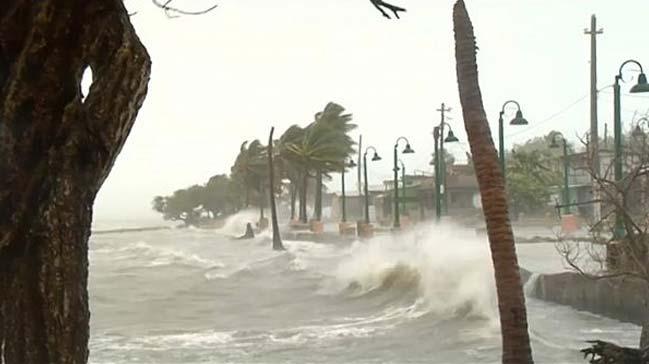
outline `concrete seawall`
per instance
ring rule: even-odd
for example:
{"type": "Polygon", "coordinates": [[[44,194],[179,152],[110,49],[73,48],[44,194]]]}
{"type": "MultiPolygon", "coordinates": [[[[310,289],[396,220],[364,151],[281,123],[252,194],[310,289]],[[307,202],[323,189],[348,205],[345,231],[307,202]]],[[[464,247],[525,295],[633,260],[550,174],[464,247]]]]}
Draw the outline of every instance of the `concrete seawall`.
{"type": "Polygon", "coordinates": [[[626,322],[641,325],[643,320],[643,314],[645,310],[645,299],[648,293],[647,285],[643,280],[627,278],[615,278],[594,280],[572,272],[539,275],[534,287],[530,290],[533,297],[547,301],[570,306],[576,309],[585,311],[626,322]]]}

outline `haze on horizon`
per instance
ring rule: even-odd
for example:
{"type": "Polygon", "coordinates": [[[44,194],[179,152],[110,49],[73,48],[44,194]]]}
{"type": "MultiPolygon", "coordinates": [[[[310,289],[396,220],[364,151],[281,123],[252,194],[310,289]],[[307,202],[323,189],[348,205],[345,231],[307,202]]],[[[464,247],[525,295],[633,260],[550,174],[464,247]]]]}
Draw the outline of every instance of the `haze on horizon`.
{"type": "MultiPolygon", "coordinates": [[[[448,148],[461,162],[468,149],[457,93],[451,13],[452,1],[399,0],[394,3],[408,8],[401,20],[386,20],[365,0],[301,1],[221,0],[216,10],[203,16],[169,19],[149,2],[128,2],[137,31],[152,57],[153,66],[148,95],[129,138],[95,202],[95,218],[154,218],[149,202],[156,195],[164,195],[193,184],[201,184],[214,174],[228,173],[243,140],[266,139],[271,125],[280,133],[293,124],[310,122],[329,100],[342,104],[352,114],[366,145],[373,145],[388,157],[396,137],[407,136],[416,152],[406,160],[409,170],[430,170],[433,126],[439,122],[438,108],[442,102],[453,108],[449,122],[462,142],[448,148]]],[[[605,34],[598,37],[599,89],[612,83],[622,61],[633,57],[649,67],[649,51],[641,27],[649,10],[647,0],[569,2],[554,0],[467,0],[476,30],[482,94],[493,132],[497,124],[497,115],[504,100],[517,99],[531,125],[524,127],[505,127],[507,147],[556,129],[573,141],[588,129],[589,40],[582,30],[590,25],[590,14],[596,14],[605,34]]],[[[647,96],[623,97],[623,123],[626,130],[635,112],[647,112],[647,96]]],[[[612,90],[608,87],[599,94],[600,137],[607,122],[612,135],[612,90]]],[[[391,158],[386,158],[369,169],[371,183],[377,184],[391,176],[391,158]]],[[[211,2],[202,0],[190,3],[198,8],[211,2]]],[[[337,178],[330,188],[338,189],[337,178]]],[[[625,77],[638,75],[628,71],[625,77]]]]}

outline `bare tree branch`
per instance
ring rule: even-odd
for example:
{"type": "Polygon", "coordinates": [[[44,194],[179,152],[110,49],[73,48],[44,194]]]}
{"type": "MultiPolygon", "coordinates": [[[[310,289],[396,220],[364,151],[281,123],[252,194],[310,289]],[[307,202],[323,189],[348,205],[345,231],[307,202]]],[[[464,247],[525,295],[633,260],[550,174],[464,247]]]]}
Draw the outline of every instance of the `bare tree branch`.
{"type": "MultiPolygon", "coordinates": [[[[170,18],[175,18],[181,15],[201,15],[210,12],[219,6],[216,4],[204,9],[196,11],[191,11],[172,6],[171,5],[174,0],[152,0],[154,5],[164,10],[166,15],[170,18]]],[[[386,9],[392,12],[393,16],[399,19],[399,12],[406,12],[406,9],[389,3],[382,0],[370,0],[373,5],[379,10],[384,17],[391,19],[391,16],[383,9],[386,9]]]]}
{"type": "Polygon", "coordinates": [[[399,18],[399,13],[397,12],[406,12],[406,9],[390,4],[382,0],[370,0],[373,5],[381,12],[383,16],[389,19],[391,19],[390,15],[382,8],[385,8],[391,11],[398,20],[399,18]]]}
{"type": "Polygon", "coordinates": [[[153,4],[160,8],[164,10],[166,15],[170,18],[175,18],[181,15],[200,15],[205,14],[215,9],[219,5],[215,4],[205,9],[200,10],[196,11],[190,11],[171,6],[171,3],[175,0],[165,0],[163,3],[159,0],[152,0],[153,4]]]}

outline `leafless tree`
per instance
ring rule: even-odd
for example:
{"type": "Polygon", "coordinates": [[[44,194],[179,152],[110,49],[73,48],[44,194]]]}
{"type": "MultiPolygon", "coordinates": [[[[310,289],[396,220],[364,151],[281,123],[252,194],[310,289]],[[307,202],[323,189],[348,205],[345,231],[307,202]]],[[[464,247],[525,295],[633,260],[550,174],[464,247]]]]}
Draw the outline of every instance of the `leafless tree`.
{"type": "MultiPolygon", "coordinates": [[[[601,154],[599,159],[606,162],[600,174],[595,174],[591,154],[586,154],[587,162],[580,167],[594,180],[600,194],[599,200],[589,202],[600,202],[602,206],[601,220],[588,222],[593,242],[579,243],[562,239],[556,244],[556,248],[570,269],[590,279],[597,280],[607,279],[613,284],[619,284],[628,280],[636,280],[649,288],[649,150],[645,134],[639,126],[626,136],[622,153],[623,178],[617,181],[614,174],[616,158],[604,148],[604,153],[609,153],[612,158],[602,158],[601,154]]],[[[642,331],[639,346],[642,350],[618,347],[614,344],[601,341],[592,341],[593,346],[583,351],[586,356],[590,355],[590,363],[648,363],[645,353],[649,348],[649,310],[645,307],[646,311],[642,323],[642,331]]],[[[649,301],[649,297],[644,297],[645,306],[649,301]]],[[[587,149],[588,144],[584,142],[587,149]]]]}

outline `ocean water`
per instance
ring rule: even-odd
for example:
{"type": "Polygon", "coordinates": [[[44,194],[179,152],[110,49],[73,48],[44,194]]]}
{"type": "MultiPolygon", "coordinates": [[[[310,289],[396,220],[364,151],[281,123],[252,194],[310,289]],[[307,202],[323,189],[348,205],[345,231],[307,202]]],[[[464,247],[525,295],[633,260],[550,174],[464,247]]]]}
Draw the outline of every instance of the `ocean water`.
{"type": "MultiPolygon", "coordinates": [[[[492,271],[486,239],[454,225],[426,226],[402,235],[378,236],[370,241],[326,244],[301,241],[285,241],[286,252],[272,252],[270,235],[261,235],[252,240],[232,240],[232,236],[242,234],[249,215],[234,216],[221,230],[184,229],[97,235],[90,240],[91,364],[126,363],[177,364],[212,363],[500,363],[500,337],[492,271]]],[[[528,298],[528,313],[536,363],[584,363],[579,351],[588,339],[598,338],[634,346],[639,336],[639,327],[528,298]]],[[[561,270],[561,264],[551,243],[518,246],[522,266],[538,271],[561,270]]]]}

